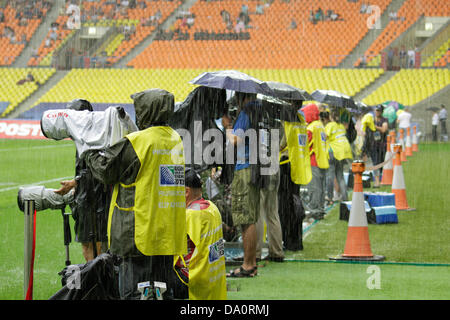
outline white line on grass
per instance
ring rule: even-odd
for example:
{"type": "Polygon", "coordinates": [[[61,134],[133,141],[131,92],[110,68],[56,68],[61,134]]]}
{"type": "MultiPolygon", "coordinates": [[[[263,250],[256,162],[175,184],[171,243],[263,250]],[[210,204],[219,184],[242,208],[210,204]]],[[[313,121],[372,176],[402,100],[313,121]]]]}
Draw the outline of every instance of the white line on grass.
{"type": "Polygon", "coordinates": [[[18,189],[21,187],[35,186],[47,183],[65,180],[68,179],[73,178],[73,176],[68,176],[70,177],[64,177],[56,178],[48,180],[40,181],[34,183],[23,185],[19,185],[0,189],[0,192],[10,191],[11,190],[18,189]]]}
{"type": "Polygon", "coordinates": [[[40,146],[26,147],[14,148],[0,149],[0,152],[17,151],[23,150],[38,149],[56,148],[65,147],[74,146],[74,144],[59,144],[61,145],[56,145],[40,146]]]}

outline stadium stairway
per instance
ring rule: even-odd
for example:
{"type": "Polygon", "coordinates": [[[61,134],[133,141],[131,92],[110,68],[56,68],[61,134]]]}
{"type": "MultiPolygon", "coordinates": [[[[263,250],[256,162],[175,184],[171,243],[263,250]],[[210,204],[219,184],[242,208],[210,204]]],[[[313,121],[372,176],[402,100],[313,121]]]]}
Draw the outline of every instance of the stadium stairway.
{"type": "Polygon", "coordinates": [[[361,101],[366,97],[376,90],[395,75],[398,71],[384,71],[384,73],[374,81],[357,93],[356,94],[353,98],[358,101],[361,101]]]}
{"type": "Polygon", "coordinates": [[[176,19],[178,13],[182,11],[187,11],[195,4],[197,0],[187,0],[174,10],[171,14],[162,24],[161,22],[160,28],[156,28],[148,37],[139,44],[125,56],[120,59],[114,66],[119,68],[123,67],[127,67],[127,64],[138,55],[146,48],[152,43],[159,29],[165,30],[169,28],[173,24],[176,19]]]}
{"type": "Polygon", "coordinates": [[[65,6],[65,0],[55,0],[55,3],[47,14],[47,15],[37,29],[32,38],[24,49],[20,55],[15,61],[12,66],[18,68],[26,68],[32,53],[32,49],[39,46],[45,38],[50,28],[52,22],[56,21],[59,14],[60,8],[65,6]]]}
{"type": "Polygon", "coordinates": [[[39,89],[34,92],[29,96],[20,104],[7,115],[7,118],[18,118],[20,114],[29,109],[34,105],[36,101],[40,98],[49,90],[54,86],[70,72],[70,70],[57,70],[39,89]]]}
{"type": "Polygon", "coordinates": [[[350,68],[354,67],[356,63],[364,54],[370,46],[381,33],[386,26],[389,22],[389,12],[397,12],[406,0],[393,0],[386,8],[381,14],[380,19],[380,28],[374,28],[369,30],[364,37],[346,58],[340,63],[339,68],[350,68]]]}

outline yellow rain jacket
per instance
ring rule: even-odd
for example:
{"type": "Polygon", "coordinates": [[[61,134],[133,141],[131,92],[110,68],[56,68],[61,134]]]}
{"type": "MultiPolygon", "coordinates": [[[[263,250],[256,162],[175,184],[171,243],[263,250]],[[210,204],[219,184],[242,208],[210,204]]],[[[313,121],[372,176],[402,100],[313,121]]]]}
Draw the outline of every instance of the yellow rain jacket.
{"type": "Polygon", "coordinates": [[[353,158],[350,144],[346,136],[346,130],[343,124],[333,121],[328,123],[325,127],[325,132],[327,135],[329,144],[333,152],[334,157],[338,160],[349,159],[353,158]]]}
{"type": "Polygon", "coordinates": [[[311,181],[312,177],[311,166],[309,154],[307,127],[306,123],[304,122],[285,122],[283,123],[288,151],[289,160],[291,164],[291,180],[296,184],[300,184],[307,185],[311,181]]]}
{"type": "Polygon", "coordinates": [[[329,147],[325,131],[322,123],[320,120],[316,120],[307,125],[307,130],[312,133],[312,139],[309,144],[310,147],[312,144],[312,151],[315,154],[318,167],[322,169],[326,169],[329,168],[329,158],[328,149],[329,147]]]}
{"type": "MultiPolygon", "coordinates": [[[[140,131],[134,132],[126,136],[132,145],[141,165],[134,184],[126,185],[119,183],[115,185],[112,197],[108,222],[108,238],[111,243],[112,236],[118,243],[122,240],[114,238],[130,228],[129,233],[134,235],[135,246],[141,253],[148,256],[157,255],[173,255],[186,254],[187,250],[186,241],[186,222],[183,145],[180,137],[176,131],[167,126],[155,126],[140,131]],[[115,231],[111,234],[111,226],[113,222],[115,231]],[[115,221],[123,221],[119,227],[115,221]],[[130,218],[124,218],[127,214],[130,218]],[[116,218],[116,214],[121,216],[116,218]]],[[[126,252],[130,251],[125,248],[120,250],[126,252]]]]}
{"type": "Polygon", "coordinates": [[[374,118],[372,114],[368,113],[366,114],[365,114],[361,120],[362,128],[362,132],[365,132],[367,127],[372,131],[373,131],[377,130],[375,129],[374,118]]]}
{"type": "MultiPolygon", "coordinates": [[[[226,277],[223,234],[222,229],[222,219],[219,211],[212,201],[202,200],[191,204],[186,211],[187,233],[192,241],[195,245],[195,249],[193,253],[188,266],[189,272],[189,300],[227,300],[226,277]]],[[[174,257],[176,262],[178,257],[174,257]]]]}

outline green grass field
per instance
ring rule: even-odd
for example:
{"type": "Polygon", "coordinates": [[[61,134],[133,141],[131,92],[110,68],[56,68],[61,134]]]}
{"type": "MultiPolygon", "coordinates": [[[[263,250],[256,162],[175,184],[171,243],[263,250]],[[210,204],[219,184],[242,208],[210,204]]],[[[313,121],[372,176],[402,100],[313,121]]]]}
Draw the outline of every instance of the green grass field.
{"type": "MultiPolygon", "coordinates": [[[[450,199],[448,192],[450,185],[450,144],[420,144],[420,151],[403,164],[409,205],[418,210],[409,212],[398,212],[399,223],[388,225],[369,225],[369,232],[373,254],[385,255],[386,263],[378,264],[380,285],[378,289],[369,289],[368,283],[372,274],[367,272],[371,264],[356,264],[329,262],[328,256],[342,253],[346,239],[347,223],[338,219],[339,209],[336,205],[323,220],[313,225],[304,236],[304,251],[286,253],[289,262],[261,264],[258,276],[253,279],[228,279],[231,290],[228,294],[229,299],[436,299],[450,299],[450,199]]],[[[17,205],[17,192],[20,185],[44,185],[49,188],[58,188],[59,181],[74,176],[75,147],[71,141],[0,140],[0,299],[5,300],[23,299],[23,264],[24,218],[17,205]]],[[[62,287],[57,273],[64,267],[65,256],[61,212],[46,210],[38,213],[37,220],[36,254],[34,280],[34,299],[47,299],[62,287]]],[[[70,249],[72,263],[83,263],[80,244],[72,242],[70,249]]],[[[389,187],[383,187],[379,191],[390,191],[389,187]]]]}

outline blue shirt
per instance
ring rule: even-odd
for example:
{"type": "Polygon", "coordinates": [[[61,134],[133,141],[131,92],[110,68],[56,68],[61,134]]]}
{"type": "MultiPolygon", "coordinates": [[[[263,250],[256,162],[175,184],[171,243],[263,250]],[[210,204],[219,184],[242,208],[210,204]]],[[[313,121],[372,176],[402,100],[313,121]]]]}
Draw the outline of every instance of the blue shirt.
{"type": "Polygon", "coordinates": [[[249,145],[247,140],[244,135],[245,131],[250,128],[250,119],[248,115],[242,110],[239,114],[233,128],[233,134],[234,134],[243,140],[243,142],[237,144],[237,160],[236,162],[235,171],[241,170],[249,167],[249,145]]]}

